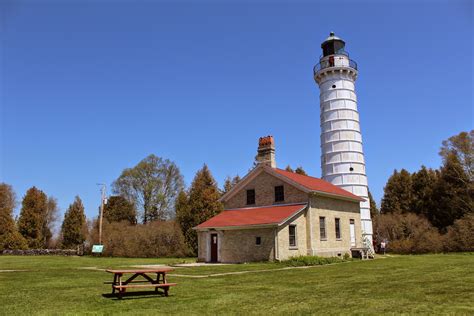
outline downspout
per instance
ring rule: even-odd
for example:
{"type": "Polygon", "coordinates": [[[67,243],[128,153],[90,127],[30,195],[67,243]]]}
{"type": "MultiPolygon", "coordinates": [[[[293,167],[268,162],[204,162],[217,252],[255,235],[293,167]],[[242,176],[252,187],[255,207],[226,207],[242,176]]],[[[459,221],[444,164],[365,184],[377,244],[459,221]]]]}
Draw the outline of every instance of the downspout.
{"type": "Polygon", "coordinates": [[[314,256],[314,236],[313,223],[313,219],[312,202],[311,204],[312,198],[312,194],[309,194],[309,199],[308,208],[307,212],[308,212],[307,220],[309,220],[309,244],[308,255],[314,256]]]}
{"type": "Polygon", "coordinates": [[[278,231],[278,225],[274,230],[274,256],[276,261],[279,261],[279,256],[278,239],[278,234],[277,229],[278,231]]]}

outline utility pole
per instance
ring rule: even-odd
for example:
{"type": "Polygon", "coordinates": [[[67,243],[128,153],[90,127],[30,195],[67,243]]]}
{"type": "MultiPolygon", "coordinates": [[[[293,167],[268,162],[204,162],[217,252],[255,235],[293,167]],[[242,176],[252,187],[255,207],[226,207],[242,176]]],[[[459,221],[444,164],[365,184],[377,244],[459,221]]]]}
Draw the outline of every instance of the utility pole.
{"type": "Polygon", "coordinates": [[[103,219],[104,207],[106,203],[106,185],[101,183],[100,184],[96,184],[101,186],[101,202],[99,218],[99,245],[102,245],[102,231],[103,219]]]}

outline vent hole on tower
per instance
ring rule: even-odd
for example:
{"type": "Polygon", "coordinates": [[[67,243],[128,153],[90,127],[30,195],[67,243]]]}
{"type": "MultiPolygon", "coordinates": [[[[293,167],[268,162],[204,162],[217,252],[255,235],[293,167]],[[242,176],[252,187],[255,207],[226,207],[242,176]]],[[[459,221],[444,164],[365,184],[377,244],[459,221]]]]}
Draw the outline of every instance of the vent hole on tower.
{"type": "Polygon", "coordinates": [[[332,85],[332,88],[336,88],[336,85],[332,85]]]}
{"type": "Polygon", "coordinates": [[[355,170],[353,169],[355,168],[351,167],[349,169],[351,172],[355,170]]]}

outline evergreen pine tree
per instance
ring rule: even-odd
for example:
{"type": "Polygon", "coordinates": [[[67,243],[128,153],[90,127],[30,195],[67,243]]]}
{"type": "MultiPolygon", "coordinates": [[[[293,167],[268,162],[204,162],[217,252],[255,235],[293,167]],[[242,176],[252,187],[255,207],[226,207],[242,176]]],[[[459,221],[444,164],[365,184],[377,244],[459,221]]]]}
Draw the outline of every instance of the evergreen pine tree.
{"type": "Polygon", "coordinates": [[[192,235],[192,229],[195,222],[192,217],[189,206],[189,200],[188,195],[186,191],[182,190],[178,195],[175,205],[176,221],[180,227],[184,237],[185,237],[186,244],[193,238],[189,235],[192,235]]]}
{"type": "Polygon", "coordinates": [[[289,164],[288,166],[287,164],[287,168],[286,166],[285,171],[291,172],[295,172],[294,171],[289,164]]]}
{"type": "Polygon", "coordinates": [[[285,172],[286,171],[302,175],[307,175],[307,174],[304,169],[300,166],[299,166],[295,169],[293,169],[290,165],[286,165],[288,166],[285,168],[285,172]]]}
{"type": "Polygon", "coordinates": [[[447,227],[453,224],[455,220],[460,218],[469,213],[474,212],[474,187],[473,183],[469,178],[455,154],[449,154],[446,158],[443,166],[440,171],[439,179],[434,190],[433,198],[434,204],[432,211],[428,213],[428,217],[432,224],[442,231],[446,231],[447,227]]]}
{"type": "Polygon", "coordinates": [[[64,220],[61,227],[62,243],[62,248],[72,248],[78,245],[80,245],[85,241],[86,235],[87,226],[86,219],[84,212],[84,208],[81,200],[77,195],[74,201],[68,208],[64,216],[64,220]]]}
{"type": "Polygon", "coordinates": [[[376,204],[375,200],[374,200],[372,195],[370,191],[368,191],[369,202],[370,206],[370,214],[372,219],[376,217],[379,213],[379,211],[376,204]]]}
{"type": "Polygon", "coordinates": [[[238,175],[237,175],[233,177],[232,180],[232,187],[239,183],[241,180],[240,176],[238,175]]]}
{"type": "Polygon", "coordinates": [[[122,196],[111,196],[108,200],[104,207],[104,213],[103,215],[106,220],[110,222],[115,222],[126,221],[132,224],[136,224],[137,220],[136,211],[134,205],[122,196]]]}
{"type": "Polygon", "coordinates": [[[223,188],[222,194],[224,194],[228,192],[241,180],[240,176],[236,175],[233,179],[229,176],[226,177],[223,188]]]}
{"type": "Polygon", "coordinates": [[[423,165],[420,170],[412,175],[412,192],[411,211],[419,215],[426,216],[427,218],[433,207],[433,191],[436,185],[437,179],[436,172],[431,169],[428,169],[423,165]]]}
{"type": "Polygon", "coordinates": [[[307,175],[307,174],[304,169],[300,166],[296,168],[294,172],[301,175],[307,175]]]}
{"type": "Polygon", "coordinates": [[[15,222],[13,218],[13,211],[16,203],[15,194],[11,186],[4,183],[0,183],[0,250],[9,249],[25,249],[27,246],[26,240],[23,237],[18,231],[15,222]]]}
{"type": "Polygon", "coordinates": [[[186,217],[186,222],[184,226],[184,233],[186,241],[191,250],[197,253],[197,234],[192,228],[223,211],[223,204],[219,201],[220,195],[216,182],[206,164],[202,169],[198,171],[191,185],[189,192],[187,211],[190,214],[186,217]]]}
{"type": "Polygon", "coordinates": [[[22,201],[22,206],[18,223],[18,227],[19,231],[26,240],[29,248],[44,248],[46,243],[45,238],[48,236],[44,236],[45,224],[47,213],[47,197],[45,193],[35,187],[31,187],[27,192],[22,201]]]}
{"type": "Polygon", "coordinates": [[[230,177],[231,176],[227,176],[224,182],[223,190],[222,193],[224,194],[228,192],[232,189],[232,181],[230,177]]]}
{"type": "Polygon", "coordinates": [[[393,213],[397,212],[404,213],[410,212],[411,202],[411,190],[412,182],[410,173],[403,168],[399,173],[396,169],[392,176],[388,180],[386,185],[384,188],[384,194],[381,205],[381,213],[393,213]]]}

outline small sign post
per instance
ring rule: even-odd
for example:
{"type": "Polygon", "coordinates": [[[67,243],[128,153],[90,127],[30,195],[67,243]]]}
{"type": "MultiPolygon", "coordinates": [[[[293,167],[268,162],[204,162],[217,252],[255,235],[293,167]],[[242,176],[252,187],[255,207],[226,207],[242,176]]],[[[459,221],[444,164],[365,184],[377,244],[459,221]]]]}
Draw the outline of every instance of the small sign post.
{"type": "Polygon", "coordinates": [[[101,254],[103,251],[103,247],[105,246],[101,245],[93,245],[92,249],[92,253],[95,254],[101,254]]]}

